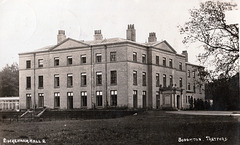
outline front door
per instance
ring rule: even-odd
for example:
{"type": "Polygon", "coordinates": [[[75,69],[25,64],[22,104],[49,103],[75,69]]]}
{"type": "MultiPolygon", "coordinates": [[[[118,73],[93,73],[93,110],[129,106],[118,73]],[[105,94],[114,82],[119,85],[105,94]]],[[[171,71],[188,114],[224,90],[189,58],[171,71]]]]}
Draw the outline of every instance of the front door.
{"type": "Polygon", "coordinates": [[[181,96],[177,95],[177,108],[180,109],[180,97],[181,96]]]}
{"type": "Polygon", "coordinates": [[[26,97],[26,109],[30,109],[31,108],[32,100],[31,102],[31,97],[26,97]]]}

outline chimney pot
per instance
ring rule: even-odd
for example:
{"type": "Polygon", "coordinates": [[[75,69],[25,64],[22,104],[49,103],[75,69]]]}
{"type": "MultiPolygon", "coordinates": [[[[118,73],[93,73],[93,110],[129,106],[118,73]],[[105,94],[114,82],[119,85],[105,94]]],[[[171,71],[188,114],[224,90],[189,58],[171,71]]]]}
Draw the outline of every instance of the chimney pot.
{"type": "Polygon", "coordinates": [[[157,40],[156,33],[155,32],[151,32],[149,33],[148,42],[156,42],[157,40]]]}
{"type": "Polygon", "coordinates": [[[127,40],[136,41],[136,30],[134,28],[134,24],[129,24],[128,27],[127,31],[126,29],[126,34],[127,40]]]}

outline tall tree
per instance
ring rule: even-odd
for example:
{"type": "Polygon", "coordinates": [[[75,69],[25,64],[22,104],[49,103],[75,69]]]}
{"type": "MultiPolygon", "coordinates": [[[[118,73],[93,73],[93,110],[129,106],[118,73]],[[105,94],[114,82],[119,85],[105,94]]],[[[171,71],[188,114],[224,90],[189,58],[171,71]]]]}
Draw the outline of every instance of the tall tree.
{"type": "Polygon", "coordinates": [[[10,66],[8,64],[4,67],[0,73],[0,95],[1,97],[10,96],[19,96],[19,73],[18,64],[14,63],[10,66]]]}
{"type": "Polygon", "coordinates": [[[239,52],[239,24],[227,24],[225,17],[225,12],[231,10],[236,9],[237,6],[238,5],[224,2],[218,2],[209,1],[200,4],[200,9],[190,9],[190,21],[185,23],[184,26],[179,26],[181,34],[185,34],[186,37],[184,37],[183,43],[187,44],[196,43],[200,42],[204,48],[205,51],[199,55],[199,59],[203,62],[211,62],[216,67],[215,72],[223,73],[227,76],[235,74],[239,68],[238,64],[239,52]]]}

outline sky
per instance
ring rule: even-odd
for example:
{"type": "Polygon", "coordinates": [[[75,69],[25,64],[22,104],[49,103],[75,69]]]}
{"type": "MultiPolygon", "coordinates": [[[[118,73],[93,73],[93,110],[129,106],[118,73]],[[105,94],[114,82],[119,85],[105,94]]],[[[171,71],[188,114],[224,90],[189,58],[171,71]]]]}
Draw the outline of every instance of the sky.
{"type": "MultiPolygon", "coordinates": [[[[126,30],[128,24],[134,24],[136,31],[136,41],[140,43],[146,42],[150,32],[156,32],[158,41],[165,40],[180,54],[183,50],[187,50],[189,55],[189,62],[196,64],[199,64],[196,56],[203,50],[197,45],[185,46],[182,42],[184,36],[180,34],[177,26],[181,25],[190,20],[189,9],[198,8],[200,3],[206,0],[0,0],[0,71],[6,64],[19,63],[19,58],[18,54],[22,52],[27,52],[50,45],[57,45],[57,36],[58,30],[65,30],[66,36],[78,40],[93,40],[94,30],[101,30],[104,38],[114,38],[118,37],[122,38],[126,38],[126,30]]],[[[231,13],[230,17],[232,21],[235,21],[234,17],[231,13]]],[[[233,0],[223,0],[226,1],[235,1],[233,0]]]]}

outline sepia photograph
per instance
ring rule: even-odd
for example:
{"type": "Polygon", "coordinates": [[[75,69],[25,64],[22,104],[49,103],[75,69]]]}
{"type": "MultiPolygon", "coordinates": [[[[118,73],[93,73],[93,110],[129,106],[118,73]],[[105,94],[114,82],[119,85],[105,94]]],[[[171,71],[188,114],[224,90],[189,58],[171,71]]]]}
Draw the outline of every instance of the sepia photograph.
{"type": "Polygon", "coordinates": [[[240,19],[239,2],[235,0],[0,0],[0,145],[122,145],[238,145],[240,141],[240,120],[239,35],[239,27],[240,19]]]}

